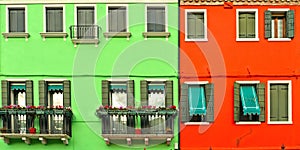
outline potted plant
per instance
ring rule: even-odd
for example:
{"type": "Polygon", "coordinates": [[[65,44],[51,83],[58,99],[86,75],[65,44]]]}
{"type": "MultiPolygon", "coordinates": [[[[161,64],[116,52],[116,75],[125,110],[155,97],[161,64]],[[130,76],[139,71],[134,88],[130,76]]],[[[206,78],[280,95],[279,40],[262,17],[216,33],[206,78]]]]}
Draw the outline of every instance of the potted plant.
{"type": "Polygon", "coordinates": [[[29,133],[31,134],[35,134],[36,132],[36,128],[32,127],[29,128],[29,133]]]}

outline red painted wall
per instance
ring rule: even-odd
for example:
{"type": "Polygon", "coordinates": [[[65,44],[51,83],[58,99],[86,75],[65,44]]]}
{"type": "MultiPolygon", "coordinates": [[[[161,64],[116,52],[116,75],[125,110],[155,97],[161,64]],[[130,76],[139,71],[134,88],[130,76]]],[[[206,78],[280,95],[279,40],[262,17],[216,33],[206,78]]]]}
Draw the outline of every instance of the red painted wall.
{"type": "Polygon", "coordinates": [[[215,83],[215,122],[209,125],[187,125],[181,124],[180,141],[180,146],[181,150],[200,149],[237,149],[241,148],[252,149],[256,149],[260,148],[267,149],[280,149],[283,143],[287,148],[300,149],[300,85],[298,77],[300,77],[300,30],[298,30],[300,26],[300,11],[299,7],[295,6],[235,6],[231,9],[226,9],[222,6],[186,6],[182,5],[180,12],[180,49],[180,82],[191,81],[209,81],[215,83]],[[265,122],[258,125],[236,125],[234,121],[233,102],[233,82],[238,81],[259,81],[266,84],[265,104],[266,108],[265,122]],[[292,118],[293,124],[285,125],[273,125],[267,123],[268,113],[268,88],[267,84],[268,80],[292,80],[292,118]],[[295,11],[295,37],[290,41],[281,42],[269,41],[264,38],[264,11],[270,8],[289,8],[295,11]],[[184,42],[185,37],[184,33],[185,25],[185,9],[207,9],[208,42],[184,42]],[[251,42],[240,42],[236,41],[236,9],[246,9],[253,8],[258,9],[258,26],[259,41],[251,42]]]}

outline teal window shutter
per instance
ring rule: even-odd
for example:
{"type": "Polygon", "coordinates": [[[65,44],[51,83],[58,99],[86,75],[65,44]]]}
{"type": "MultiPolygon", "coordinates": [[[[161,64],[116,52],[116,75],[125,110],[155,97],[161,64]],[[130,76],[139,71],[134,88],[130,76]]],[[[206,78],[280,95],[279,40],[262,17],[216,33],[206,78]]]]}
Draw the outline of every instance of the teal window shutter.
{"type": "Polygon", "coordinates": [[[260,83],[256,85],[257,90],[258,102],[259,102],[260,110],[259,121],[264,122],[265,120],[265,85],[264,83],[260,83]]]}
{"type": "Polygon", "coordinates": [[[181,89],[180,94],[181,92],[180,99],[180,111],[181,121],[184,122],[189,122],[190,120],[189,111],[188,96],[188,86],[187,84],[183,84],[181,85],[181,89]]]}
{"type": "Polygon", "coordinates": [[[288,12],[287,10],[286,17],[286,21],[287,19],[286,24],[286,34],[288,38],[293,38],[294,36],[294,10],[289,10],[288,12]]]}
{"type": "Polygon", "coordinates": [[[127,83],[127,105],[130,106],[135,106],[134,91],[134,80],[128,80],[127,83]]]}
{"type": "Polygon", "coordinates": [[[243,115],[248,115],[246,114],[253,115],[260,114],[260,108],[258,103],[258,99],[256,91],[254,85],[243,85],[241,86],[240,87],[240,92],[241,100],[243,108],[243,115]]]}
{"type": "Polygon", "coordinates": [[[110,105],[109,100],[109,81],[105,80],[102,80],[102,105],[105,106],[109,106],[110,105]]]}
{"type": "Polygon", "coordinates": [[[205,87],[205,92],[207,103],[207,108],[206,121],[209,122],[214,122],[214,84],[210,83],[208,84],[206,84],[205,87]]]}
{"type": "Polygon", "coordinates": [[[234,121],[237,122],[239,121],[240,113],[240,84],[235,82],[234,85],[234,121]]]}
{"type": "Polygon", "coordinates": [[[47,92],[46,88],[47,90],[46,86],[47,88],[46,83],[46,81],[44,80],[39,80],[39,105],[42,106],[46,106],[47,102],[46,104],[47,96],[47,92]]]}
{"type": "Polygon", "coordinates": [[[140,83],[140,91],[141,101],[141,105],[144,106],[148,105],[148,82],[145,80],[141,80],[140,83]]]}
{"type": "Polygon", "coordinates": [[[26,105],[32,106],[33,104],[33,81],[31,80],[26,80],[26,84],[25,82],[26,88],[26,105]]]}
{"type": "Polygon", "coordinates": [[[264,17],[265,21],[265,38],[271,38],[271,34],[272,36],[271,31],[271,27],[272,19],[272,15],[271,11],[267,10],[267,12],[266,10],[264,14],[265,18],[264,17]]]}

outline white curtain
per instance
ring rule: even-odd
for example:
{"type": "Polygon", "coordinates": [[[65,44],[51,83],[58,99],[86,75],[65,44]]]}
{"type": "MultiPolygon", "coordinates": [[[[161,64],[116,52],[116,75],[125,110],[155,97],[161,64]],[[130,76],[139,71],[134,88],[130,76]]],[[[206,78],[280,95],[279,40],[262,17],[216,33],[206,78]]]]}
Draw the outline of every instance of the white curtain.
{"type": "Polygon", "coordinates": [[[150,106],[156,106],[156,108],[161,107],[165,107],[165,96],[164,92],[152,92],[149,94],[148,95],[149,102],[148,102],[150,106]]]}
{"type": "Polygon", "coordinates": [[[16,105],[20,105],[22,107],[26,107],[26,99],[25,101],[26,97],[26,92],[19,92],[18,95],[18,104],[16,105]]]}
{"type": "Polygon", "coordinates": [[[53,104],[54,108],[56,106],[63,106],[63,93],[59,92],[55,92],[53,95],[53,104]]]}
{"type": "MultiPolygon", "coordinates": [[[[127,105],[127,93],[125,92],[113,91],[112,94],[112,107],[120,108],[121,107],[125,108],[127,105]]],[[[120,116],[122,117],[116,116],[114,114],[113,119],[114,124],[113,127],[113,131],[115,131],[119,133],[122,132],[126,133],[127,125],[127,117],[125,116],[120,116]]]]}

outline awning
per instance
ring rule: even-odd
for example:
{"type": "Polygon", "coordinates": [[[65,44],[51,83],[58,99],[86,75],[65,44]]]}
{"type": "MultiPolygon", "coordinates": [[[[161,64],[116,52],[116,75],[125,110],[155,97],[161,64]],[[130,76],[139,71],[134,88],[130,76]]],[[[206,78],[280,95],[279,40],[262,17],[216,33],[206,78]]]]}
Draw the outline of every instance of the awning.
{"type": "Polygon", "coordinates": [[[164,90],[164,85],[148,85],[148,90],[164,90]]]}
{"type": "Polygon", "coordinates": [[[59,90],[63,91],[63,85],[48,85],[48,91],[59,91],[59,90]]]}
{"type": "Polygon", "coordinates": [[[110,89],[113,90],[125,90],[126,92],[127,86],[125,85],[110,85],[110,89]]]}
{"type": "Polygon", "coordinates": [[[196,86],[190,86],[189,88],[189,92],[188,99],[189,97],[190,116],[195,115],[205,115],[206,113],[206,100],[205,96],[204,87],[198,85],[196,86]]]}
{"type": "Polygon", "coordinates": [[[248,86],[244,86],[244,85],[240,87],[240,92],[241,98],[243,109],[243,113],[244,115],[251,114],[255,114],[259,115],[260,113],[260,108],[258,102],[258,100],[256,92],[255,87],[250,85],[248,86]]]}
{"type": "Polygon", "coordinates": [[[25,85],[11,85],[11,90],[26,90],[26,89],[25,85]]]}

